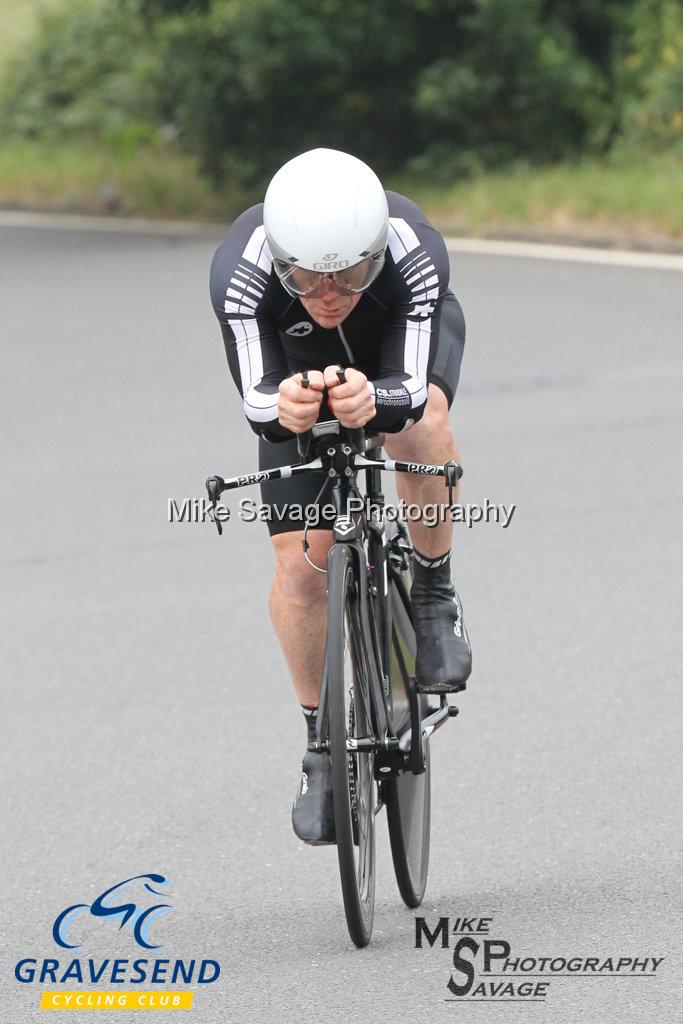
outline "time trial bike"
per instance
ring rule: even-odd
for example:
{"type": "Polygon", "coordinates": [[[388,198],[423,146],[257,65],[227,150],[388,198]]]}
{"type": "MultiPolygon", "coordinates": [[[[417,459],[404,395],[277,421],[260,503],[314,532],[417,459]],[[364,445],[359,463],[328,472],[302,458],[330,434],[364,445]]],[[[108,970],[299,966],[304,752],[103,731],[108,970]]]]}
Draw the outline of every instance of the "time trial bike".
{"type": "MultiPolygon", "coordinates": [[[[335,420],[319,422],[298,440],[301,463],[230,478],[213,475],[205,482],[213,510],[224,491],[322,469],[325,479],[318,502],[328,490],[334,506],[333,539],[328,555],[328,607],[326,651],[315,740],[308,749],[331,760],[336,841],[345,914],[350,937],[359,948],[369,944],[373,925],[375,886],[375,820],[382,807],[386,808],[393,864],[400,893],[407,907],[419,906],[425,891],[429,861],[431,782],[430,737],[459,710],[442,694],[432,698],[417,692],[415,685],[415,636],[410,598],[410,539],[404,524],[381,490],[381,474],[386,471],[442,476],[448,489],[449,505],[463,469],[455,462],[440,466],[389,459],[382,456],[383,436],[345,428],[335,420]],[[365,476],[364,492],[357,477],[361,469],[365,476]]],[[[221,533],[220,518],[213,518],[221,533]]],[[[308,556],[305,530],[304,553],[308,556]]]]}

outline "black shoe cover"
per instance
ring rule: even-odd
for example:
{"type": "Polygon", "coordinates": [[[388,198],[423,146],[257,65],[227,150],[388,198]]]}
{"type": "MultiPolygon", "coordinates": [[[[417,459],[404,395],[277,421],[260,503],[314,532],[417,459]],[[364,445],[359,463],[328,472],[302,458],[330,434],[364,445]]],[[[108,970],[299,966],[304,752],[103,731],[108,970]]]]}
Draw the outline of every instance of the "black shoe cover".
{"type": "Polygon", "coordinates": [[[292,810],[292,823],[294,831],[299,838],[310,845],[327,845],[336,843],[333,806],[331,767],[329,754],[308,751],[305,755],[302,764],[302,776],[300,786],[292,810]]]}
{"type": "Polygon", "coordinates": [[[422,572],[414,581],[411,592],[417,647],[416,672],[416,687],[418,692],[435,694],[459,692],[464,689],[472,667],[472,652],[464,624],[461,605],[457,594],[451,582],[434,578],[425,585],[424,579],[427,574],[422,572]]]}

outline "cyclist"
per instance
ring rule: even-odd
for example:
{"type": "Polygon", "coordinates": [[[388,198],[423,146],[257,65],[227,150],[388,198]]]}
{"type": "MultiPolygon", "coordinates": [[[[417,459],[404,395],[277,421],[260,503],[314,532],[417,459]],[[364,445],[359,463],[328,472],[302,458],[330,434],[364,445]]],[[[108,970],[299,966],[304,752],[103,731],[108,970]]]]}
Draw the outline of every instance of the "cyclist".
{"type": "MultiPolygon", "coordinates": [[[[343,426],[375,428],[387,433],[385,447],[390,457],[441,465],[460,458],[447,415],[456,391],[465,336],[464,316],[449,286],[449,263],[444,241],[419,208],[407,198],[385,190],[372,170],[351,154],[319,148],[291,159],[273,176],[263,201],[237,218],[214,257],[211,272],[211,302],[221,326],[231,374],[243,398],[245,415],[259,438],[260,469],[298,461],[296,437],[320,419],[336,418],[343,426]],[[336,374],[340,366],[346,370],[344,383],[336,374]]],[[[262,485],[262,501],[274,510],[268,524],[277,562],[269,601],[272,620],[306,719],[309,742],[314,738],[325,647],[326,621],[326,577],[308,564],[303,552],[303,522],[291,509],[314,505],[325,478],[313,473],[262,485]]],[[[451,521],[428,526],[419,520],[409,523],[414,550],[412,596],[417,640],[417,689],[428,694],[463,690],[471,669],[471,651],[460,602],[450,576],[451,521]]],[[[335,842],[329,756],[306,751],[291,819],[299,838],[314,845],[335,842]]],[[[398,496],[409,505],[444,504],[444,479],[402,473],[397,479],[398,496]]],[[[333,524],[321,518],[309,534],[309,558],[324,567],[333,524]]]]}

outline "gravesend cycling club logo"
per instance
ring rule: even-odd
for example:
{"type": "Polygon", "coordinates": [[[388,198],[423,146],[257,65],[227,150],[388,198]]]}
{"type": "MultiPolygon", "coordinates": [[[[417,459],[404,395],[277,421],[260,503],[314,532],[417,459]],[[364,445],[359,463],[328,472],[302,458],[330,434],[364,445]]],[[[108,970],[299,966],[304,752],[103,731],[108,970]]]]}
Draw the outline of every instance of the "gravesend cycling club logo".
{"type": "Polygon", "coordinates": [[[609,953],[586,955],[575,952],[550,955],[547,950],[536,951],[529,956],[517,953],[507,939],[491,936],[492,917],[440,917],[433,923],[422,917],[415,917],[415,949],[448,950],[448,975],[444,980],[444,1001],[449,1002],[516,1002],[537,1003],[546,1001],[555,985],[582,979],[587,983],[581,987],[581,993],[590,999],[590,980],[598,978],[656,978],[664,957],[645,955],[645,951],[609,953]]]}
{"type": "Polygon", "coordinates": [[[114,885],[98,896],[92,904],[79,903],[66,908],[57,917],[52,928],[54,941],[59,945],[68,949],[78,948],[80,944],[68,941],[68,930],[74,919],[87,912],[97,918],[119,920],[119,928],[122,929],[129,924],[136,942],[145,949],[156,949],[160,947],[148,941],[149,929],[153,918],[172,909],[171,904],[163,903],[144,908],[131,901],[119,902],[130,889],[139,881],[145,891],[157,895],[162,895],[157,888],[153,888],[151,883],[157,886],[168,887],[169,881],[161,874],[149,874],[136,876],[114,885]]]}
{"type": "Polygon", "coordinates": [[[190,1009],[193,1005],[194,991],[182,988],[160,990],[158,986],[210,985],[218,980],[221,970],[218,959],[205,957],[174,959],[158,956],[150,957],[148,953],[162,949],[160,918],[174,910],[169,893],[170,880],[160,872],[151,872],[132,876],[105,888],[90,903],[82,901],[68,904],[52,920],[51,932],[54,942],[61,950],[81,950],[90,938],[101,946],[121,931],[142,955],[131,959],[126,957],[82,958],[78,955],[69,960],[32,956],[22,957],[14,967],[15,979],[23,985],[70,985],[66,988],[43,989],[39,1005],[40,1009],[129,1009],[190,1009]],[[110,990],[86,990],[72,986],[91,983],[118,986],[110,990]],[[143,984],[152,985],[153,989],[141,990],[143,984]]]}

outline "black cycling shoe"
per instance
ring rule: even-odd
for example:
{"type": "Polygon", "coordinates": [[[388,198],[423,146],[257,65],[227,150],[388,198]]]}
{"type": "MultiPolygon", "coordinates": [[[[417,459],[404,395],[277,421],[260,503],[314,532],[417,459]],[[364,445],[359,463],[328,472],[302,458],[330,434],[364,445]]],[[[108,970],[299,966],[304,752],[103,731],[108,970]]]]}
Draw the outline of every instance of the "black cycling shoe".
{"type": "Polygon", "coordinates": [[[299,838],[310,845],[328,845],[336,843],[333,807],[331,765],[328,754],[307,751],[302,762],[302,776],[300,786],[292,810],[292,823],[294,831],[299,838]]]}
{"type": "Polygon", "coordinates": [[[461,605],[455,589],[449,579],[444,579],[444,574],[433,569],[428,575],[432,578],[425,581],[425,573],[416,574],[411,591],[411,596],[417,645],[416,672],[416,688],[418,692],[435,694],[454,693],[464,690],[472,667],[472,654],[468,636],[464,624],[461,605]]]}

